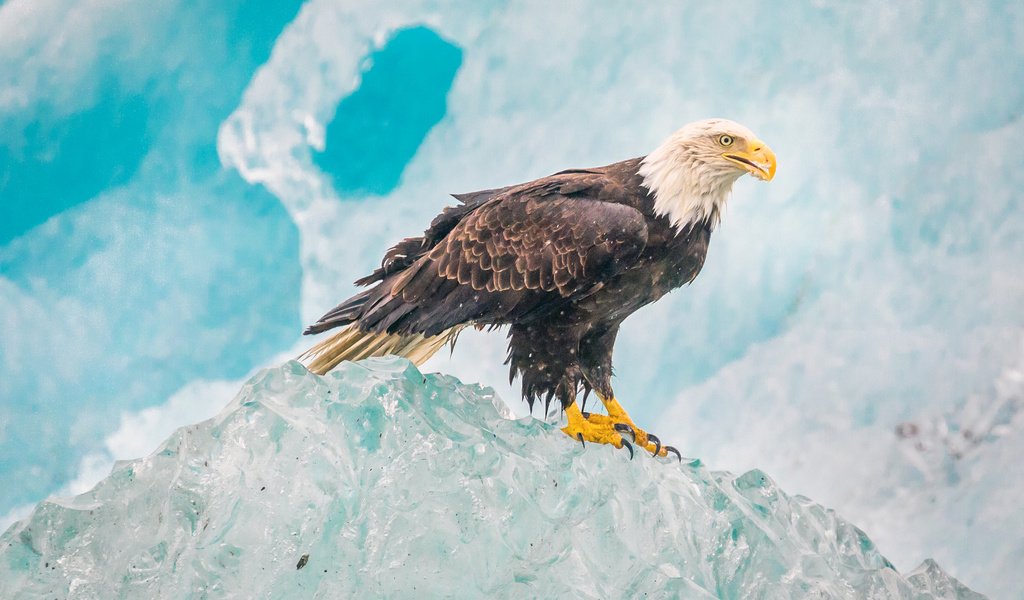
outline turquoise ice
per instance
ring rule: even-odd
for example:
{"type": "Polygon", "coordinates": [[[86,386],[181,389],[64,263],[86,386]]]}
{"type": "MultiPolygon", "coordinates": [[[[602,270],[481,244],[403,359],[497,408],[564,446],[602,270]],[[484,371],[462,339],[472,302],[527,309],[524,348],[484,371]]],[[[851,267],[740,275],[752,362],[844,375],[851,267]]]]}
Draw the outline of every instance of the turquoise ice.
{"type": "Polygon", "coordinates": [[[695,460],[635,458],[607,446],[581,447],[553,427],[529,418],[512,420],[491,389],[463,385],[449,376],[424,375],[404,359],[372,359],[319,378],[295,362],[257,373],[215,418],[179,429],[148,458],[118,463],[109,477],[81,497],[49,500],[0,537],[0,595],[7,597],[138,598],[257,598],[430,597],[472,598],[579,597],[777,598],[982,599],[929,561],[905,576],[897,572],[863,532],[832,511],[805,498],[786,494],[764,473],[755,469],[740,476],[709,470],[695,460]]]}
{"type": "MultiPolygon", "coordinates": [[[[783,488],[834,508],[862,527],[902,572],[930,556],[971,587],[996,597],[1016,594],[1018,560],[1024,550],[1024,470],[1013,467],[1024,452],[1024,289],[1019,266],[1024,247],[1019,141],[1024,135],[1024,13],[1015,2],[714,3],[643,2],[486,3],[469,0],[374,2],[209,2],[123,3],[110,0],[8,0],[0,4],[0,523],[11,523],[48,494],[86,491],[116,460],[143,456],[176,427],[213,415],[221,398],[260,366],[281,364],[305,348],[300,328],[355,290],[349,283],[376,265],[388,244],[419,231],[449,199],[444,195],[521,181],[571,166],[597,165],[647,152],[683,122],[720,115],[748,124],[779,153],[779,173],[771,184],[739,183],[699,280],[627,321],[616,353],[617,388],[636,421],[716,469],[770,472],[783,488]]],[[[514,411],[524,412],[514,387],[506,387],[502,335],[471,335],[424,368],[493,386],[514,411]]]]}
{"type": "Polygon", "coordinates": [[[0,505],[0,514],[54,492],[76,476],[81,456],[102,447],[102,437],[114,430],[122,412],[158,404],[196,377],[241,377],[289,343],[301,323],[297,309],[300,280],[296,229],[275,197],[217,164],[216,128],[231,112],[256,68],[265,61],[280,30],[295,16],[299,3],[275,3],[275,9],[256,12],[249,3],[233,1],[198,3],[186,11],[169,4],[118,6],[114,3],[68,6],[61,2],[8,2],[0,6],[0,257],[0,505]]]}

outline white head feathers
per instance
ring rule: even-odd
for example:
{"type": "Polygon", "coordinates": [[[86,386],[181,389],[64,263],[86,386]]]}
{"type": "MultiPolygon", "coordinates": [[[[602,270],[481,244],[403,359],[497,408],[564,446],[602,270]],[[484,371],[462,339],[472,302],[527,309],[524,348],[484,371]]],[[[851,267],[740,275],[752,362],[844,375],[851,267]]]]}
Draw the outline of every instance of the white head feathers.
{"type": "Polygon", "coordinates": [[[774,175],[775,163],[774,153],[747,128],[735,122],[723,119],[709,119],[688,124],[673,134],[656,149],[643,159],[639,170],[644,185],[655,197],[655,213],[668,217],[678,232],[689,225],[706,220],[713,229],[717,225],[734,183],[742,175],[748,172],[762,179],[770,179],[774,175]]]}

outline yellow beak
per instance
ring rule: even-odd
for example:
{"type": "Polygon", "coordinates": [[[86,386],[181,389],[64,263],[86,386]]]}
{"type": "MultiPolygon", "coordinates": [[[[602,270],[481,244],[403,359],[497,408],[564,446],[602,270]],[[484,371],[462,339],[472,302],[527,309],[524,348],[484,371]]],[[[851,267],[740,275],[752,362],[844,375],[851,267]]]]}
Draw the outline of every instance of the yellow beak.
{"type": "Polygon", "coordinates": [[[722,153],[722,157],[736,164],[757,178],[766,181],[772,180],[776,171],[776,157],[773,151],[763,142],[756,138],[748,141],[748,150],[744,152],[738,151],[722,153]]]}

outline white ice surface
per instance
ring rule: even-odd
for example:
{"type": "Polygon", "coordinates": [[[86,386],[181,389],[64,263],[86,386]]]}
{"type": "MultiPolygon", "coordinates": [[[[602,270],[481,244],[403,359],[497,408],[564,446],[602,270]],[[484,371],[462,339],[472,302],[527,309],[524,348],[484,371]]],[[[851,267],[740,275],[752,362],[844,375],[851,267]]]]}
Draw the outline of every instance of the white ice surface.
{"type": "Polygon", "coordinates": [[[387,597],[518,598],[522,597],[857,598],[924,600],[982,599],[929,562],[903,577],[891,566],[864,533],[833,512],[803,497],[787,495],[759,469],[738,476],[709,470],[698,461],[634,457],[608,446],[579,446],[554,428],[531,418],[509,420],[491,390],[462,385],[448,376],[425,376],[404,360],[389,358],[344,365],[323,379],[294,362],[256,374],[215,418],[179,429],[148,458],[117,463],[111,475],[86,494],[43,502],[32,515],[0,536],[0,594],[5,597],[136,598],[224,597],[293,598],[387,597]]]}

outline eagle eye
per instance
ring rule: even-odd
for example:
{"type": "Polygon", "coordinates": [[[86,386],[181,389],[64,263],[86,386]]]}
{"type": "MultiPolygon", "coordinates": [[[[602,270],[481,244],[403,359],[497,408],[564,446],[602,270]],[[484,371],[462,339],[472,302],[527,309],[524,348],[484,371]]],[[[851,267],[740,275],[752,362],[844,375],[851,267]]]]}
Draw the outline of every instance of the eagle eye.
{"type": "Polygon", "coordinates": [[[727,147],[733,144],[734,140],[732,136],[725,134],[726,135],[721,135],[718,139],[719,142],[723,147],[727,147]]]}

